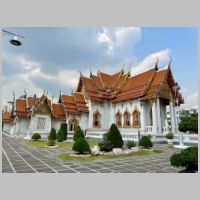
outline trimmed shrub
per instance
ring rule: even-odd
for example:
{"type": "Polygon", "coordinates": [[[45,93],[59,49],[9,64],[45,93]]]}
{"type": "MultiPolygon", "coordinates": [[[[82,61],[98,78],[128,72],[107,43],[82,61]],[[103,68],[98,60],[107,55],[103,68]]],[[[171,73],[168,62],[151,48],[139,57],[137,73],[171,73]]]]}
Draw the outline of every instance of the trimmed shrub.
{"type": "Polygon", "coordinates": [[[108,141],[111,141],[112,145],[113,143],[114,148],[122,148],[123,146],[123,142],[122,137],[119,130],[115,124],[112,124],[110,128],[107,136],[106,136],[108,141]]]}
{"type": "Polygon", "coordinates": [[[49,146],[55,146],[56,142],[55,140],[49,140],[47,144],[49,146]]]}
{"type": "Polygon", "coordinates": [[[50,133],[48,137],[48,140],[56,140],[56,132],[55,128],[52,128],[50,133]]]}
{"type": "Polygon", "coordinates": [[[68,139],[67,138],[67,125],[64,121],[63,123],[61,123],[60,127],[60,131],[61,129],[64,134],[64,140],[68,139]]]}
{"type": "Polygon", "coordinates": [[[81,138],[84,138],[84,135],[80,127],[81,126],[77,126],[75,129],[75,134],[74,132],[73,140],[75,141],[81,138]]]}
{"type": "Polygon", "coordinates": [[[114,146],[111,141],[105,141],[107,140],[101,142],[97,145],[100,147],[100,151],[104,151],[107,152],[112,151],[112,150],[114,146]]]}
{"type": "Polygon", "coordinates": [[[131,148],[136,146],[135,142],[133,141],[131,141],[129,140],[126,145],[130,150],[131,148]]]}
{"type": "Polygon", "coordinates": [[[150,148],[154,145],[153,144],[148,136],[142,136],[142,137],[139,142],[139,146],[141,146],[145,148],[150,148]]]}
{"type": "Polygon", "coordinates": [[[186,168],[185,172],[194,172],[198,171],[198,147],[189,147],[189,148],[182,150],[181,153],[175,154],[170,157],[170,162],[172,166],[179,167],[184,167],[186,168]]]}
{"type": "Polygon", "coordinates": [[[83,138],[78,138],[75,142],[72,148],[74,151],[80,153],[78,154],[82,154],[88,152],[90,153],[90,147],[87,141],[83,138]]]}
{"type": "Polygon", "coordinates": [[[59,130],[57,134],[57,141],[59,142],[63,142],[65,139],[65,135],[62,130],[59,130]]]}
{"type": "Polygon", "coordinates": [[[38,133],[34,133],[31,138],[31,139],[36,141],[40,139],[41,139],[41,135],[38,133]]]}
{"type": "Polygon", "coordinates": [[[174,137],[172,133],[167,133],[166,136],[167,139],[173,139],[173,137],[174,137]]]}

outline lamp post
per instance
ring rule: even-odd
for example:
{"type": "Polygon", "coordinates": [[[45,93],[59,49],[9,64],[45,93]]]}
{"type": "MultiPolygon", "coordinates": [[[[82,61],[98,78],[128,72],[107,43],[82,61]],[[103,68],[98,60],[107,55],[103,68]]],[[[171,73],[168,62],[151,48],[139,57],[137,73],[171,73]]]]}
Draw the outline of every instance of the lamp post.
{"type": "Polygon", "coordinates": [[[23,38],[24,40],[25,37],[11,32],[6,30],[2,29],[2,32],[9,35],[12,35],[13,37],[10,41],[11,44],[15,46],[21,46],[22,44],[22,43],[19,39],[19,38],[23,38]]]}
{"type": "MultiPolygon", "coordinates": [[[[180,87],[177,82],[176,82],[173,87],[173,89],[175,93],[176,104],[177,106],[176,112],[178,111],[179,114],[179,95],[178,91],[180,90],[180,87]]],[[[179,145],[175,145],[174,147],[184,149],[188,147],[189,146],[185,146],[183,140],[183,134],[180,132],[179,131],[178,127],[175,128],[178,130],[176,130],[179,136],[179,145]]],[[[177,116],[176,118],[176,123],[177,121],[177,116]]],[[[176,124],[177,126],[177,123],[176,124]]]]}

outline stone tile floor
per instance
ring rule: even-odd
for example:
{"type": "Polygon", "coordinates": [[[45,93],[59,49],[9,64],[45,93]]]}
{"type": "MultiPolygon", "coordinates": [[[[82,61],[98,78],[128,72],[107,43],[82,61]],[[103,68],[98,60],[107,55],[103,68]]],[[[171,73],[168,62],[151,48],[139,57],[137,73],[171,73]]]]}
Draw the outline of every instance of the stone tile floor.
{"type": "Polygon", "coordinates": [[[41,149],[35,148],[24,143],[22,139],[16,138],[11,138],[3,134],[2,137],[2,143],[3,147],[2,156],[2,173],[176,173],[181,169],[177,169],[171,166],[169,162],[169,157],[174,153],[181,150],[168,148],[166,144],[155,144],[155,148],[164,150],[162,154],[156,154],[145,156],[139,156],[122,158],[118,158],[110,160],[94,161],[83,162],[73,161],[63,161],[58,159],[57,156],[61,153],[65,152],[68,153],[73,152],[69,149],[64,148],[50,149],[41,149]]]}

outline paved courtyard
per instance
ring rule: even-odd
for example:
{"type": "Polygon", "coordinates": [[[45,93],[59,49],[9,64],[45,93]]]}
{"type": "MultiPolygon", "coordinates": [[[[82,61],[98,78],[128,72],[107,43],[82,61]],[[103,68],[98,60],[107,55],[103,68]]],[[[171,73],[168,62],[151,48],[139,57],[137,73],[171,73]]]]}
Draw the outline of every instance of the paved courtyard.
{"type": "Polygon", "coordinates": [[[169,157],[178,150],[172,148],[168,148],[167,145],[155,145],[155,148],[162,149],[163,153],[159,154],[155,154],[146,156],[140,156],[121,158],[114,159],[110,160],[94,161],[83,162],[73,161],[63,161],[58,159],[57,156],[61,153],[65,152],[68,153],[72,151],[64,148],[50,149],[38,149],[28,145],[24,143],[22,139],[16,138],[11,138],[3,134],[2,137],[3,152],[2,153],[2,172],[5,173],[176,173],[181,169],[177,169],[171,166],[169,162],[169,157]]]}

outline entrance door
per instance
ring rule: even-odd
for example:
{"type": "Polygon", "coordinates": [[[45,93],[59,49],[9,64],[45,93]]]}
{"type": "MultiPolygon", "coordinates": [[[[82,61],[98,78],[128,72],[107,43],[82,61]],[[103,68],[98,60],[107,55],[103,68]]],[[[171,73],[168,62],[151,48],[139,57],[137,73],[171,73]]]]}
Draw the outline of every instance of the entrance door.
{"type": "Polygon", "coordinates": [[[74,118],[70,121],[69,125],[70,131],[75,131],[76,126],[78,125],[78,120],[74,118]]]}

